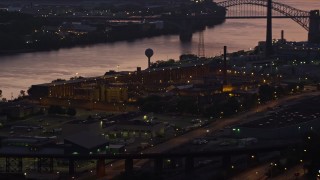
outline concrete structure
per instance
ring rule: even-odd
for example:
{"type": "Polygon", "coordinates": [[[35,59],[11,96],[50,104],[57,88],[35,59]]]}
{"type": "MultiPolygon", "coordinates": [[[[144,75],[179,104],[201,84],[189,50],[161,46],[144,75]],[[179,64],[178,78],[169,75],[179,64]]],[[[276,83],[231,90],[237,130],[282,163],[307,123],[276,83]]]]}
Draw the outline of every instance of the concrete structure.
{"type": "Polygon", "coordinates": [[[39,112],[40,108],[32,104],[25,102],[21,102],[6,102],[0,103],[0,114],[7,115],[5,116],[9,119],[20,119],[25,118],[39,112]]]}
{"type": "Polygon", "coordinates": [[[266,57],[268,57],[272,55],[273,54],[272,41],[272,0],[268,0],[267,5],[267,24],[266,41],[266,57]]]}
{"type": "Polygon", "coordinates": [[[126,85],[127,84],[122,83],[118,83],[116,84],[112,84],[112,86],[107,87],[105,93],[105,101],[110,103],[117,102],[126,102],[128,99],[128,89],[126,85]]]}
{"type": "Polygon", "coordinates": [[[30,92],[30,96],[38,98],[44,97],[53,98],[69,99],[82,100],[95,101],[108,102],[122,102],[127,101],[128,97],[127,91],[128,87],[125,83],[108,83],[118,76],[114,76],[103,77],[89,78],[85,78],[77,79],[66,81],[60,81],[49,83],[36,85],[32,85],[30,92]]]}
{"type": "Polygon", "coordinates": [[[82,79],[75,79],[67,81],[65,80],[60,80],[54,81],[50,83],[40,84],[36,85],[32,85],[29,91],[27,92],[33,97],[46,97],[65,98],[72,98],[74,95],[74,90],[88,84],[96,83],[96,81],[92,78],[88,78],[82,79]]]}
{"type": "Polygon", "coordinates": [[[100,88],[97,84],[93,83],[95,84],[85,84],[80,87],[75,87],[74,90],[73,94],[74,94],[71,98],[76,99],[89,100],[94,101],[98,101],[104,99],[105,99],[104,94],[105,88],[100,86],[100,88]]]}

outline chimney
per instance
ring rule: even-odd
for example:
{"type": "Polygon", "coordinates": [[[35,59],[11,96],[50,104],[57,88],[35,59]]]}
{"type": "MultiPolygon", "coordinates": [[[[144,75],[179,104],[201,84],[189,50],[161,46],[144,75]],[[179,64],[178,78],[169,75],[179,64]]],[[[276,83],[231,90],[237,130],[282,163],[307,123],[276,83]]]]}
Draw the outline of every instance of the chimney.
{"type": "Polygon", "coordinates": [[[227,46],[224,46],[224,53],[223,68],[223,84],[226,85],[227,83],[227,61],[226,63],[227,55],[227,46]]]}
{"type": "Polygon", "coordinates": [[[142,76],[141,71],[141,67],[137,67],[137,74],[136,78],[137,76],[137,81],[140,82],[142,82],[142,76]]]}

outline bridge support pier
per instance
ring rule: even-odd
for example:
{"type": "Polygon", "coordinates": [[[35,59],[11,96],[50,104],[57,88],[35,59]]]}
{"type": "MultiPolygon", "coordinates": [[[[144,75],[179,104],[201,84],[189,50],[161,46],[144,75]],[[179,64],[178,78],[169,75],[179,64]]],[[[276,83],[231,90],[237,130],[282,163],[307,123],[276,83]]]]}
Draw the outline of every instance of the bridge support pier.
{"type": "Polygon", "coordinates": [[[163,158],[158,158],[154,159],[154,168],[155,172],[157,175],[161,175],[163,171],[163,158]]]}
{"type": "Polygon", "coordinates": [[[125,173],[128,174],[132,174],[133,172],[133,159],[129,158],[127,159],[125,159],[125,173]]]}
{"type": "Polygon", "coordinates": [[[105,163],[105,159],[103,158],[104,159],[99,159],[97,160],[96,169],[96,174],[98,178],[104,177],[106,173],[105,172],[106,165],[105,163]]]}
{"type": "Polygon", "coordinates": [[[192,31],[192,22],[190,21],[184,20],[180,23],[182,23],[181,25],[179,37],[181,42],[190,42],[192,39],[193,32],[192,31]]]}
{"type": "Polygon", "coordinates": [[[192,173],[194,170],[194,157],[186,157],[185,160],[185,169],[186,173],[192,173]]]}
{"type": "Polygon", "coordinates": [[[267,24],[266,41],[266,46],[265,53],[266,57],[267,57],[271,56],[273,52],[272,41],[272,0],[268,0],[267,5],[267,24]]]}
{"type": "Polygon", "coordinates": [[[312,43],[320,43],[320,14],[319,16],[320,11],[318,10],[312,10],[314,11],[310,11],[310,18],[309,26],[308,41],[312,43]]]}

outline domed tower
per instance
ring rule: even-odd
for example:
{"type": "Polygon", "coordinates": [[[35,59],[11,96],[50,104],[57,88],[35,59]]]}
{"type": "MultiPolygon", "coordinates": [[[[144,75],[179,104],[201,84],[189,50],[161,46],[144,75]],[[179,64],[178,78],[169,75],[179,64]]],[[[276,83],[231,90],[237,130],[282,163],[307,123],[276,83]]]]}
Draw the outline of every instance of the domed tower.
{"type": "Polygon", "coordinates": [[[150,68],[150,60],[154,53],[152,49],[150,48],[149,48],[145,50],[145,54],[148,58],[148,68],[150,68]]]}

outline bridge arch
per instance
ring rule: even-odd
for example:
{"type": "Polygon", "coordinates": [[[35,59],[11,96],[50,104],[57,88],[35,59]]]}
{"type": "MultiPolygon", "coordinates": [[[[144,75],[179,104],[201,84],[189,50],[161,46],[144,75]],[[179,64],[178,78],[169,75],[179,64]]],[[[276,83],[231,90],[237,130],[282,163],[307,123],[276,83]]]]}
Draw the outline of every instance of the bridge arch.
{"type": "MultiPolygon", "coordinates": [[[[272,2],[272,9],[284,15],[289,17],[308,31],[309,31],[309,19],[310,13],[307,11],[300,10],[285,4],[277,2],[272,2]]],[[[234,6],[248,5],[259,6],[267,7],[267,4],[268,0],[225,0],[227,1],[218,2],[216,3],[220,6],[222,6],[226,8],[234,6]]]]}

